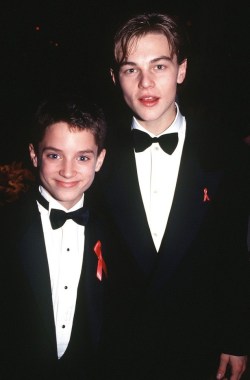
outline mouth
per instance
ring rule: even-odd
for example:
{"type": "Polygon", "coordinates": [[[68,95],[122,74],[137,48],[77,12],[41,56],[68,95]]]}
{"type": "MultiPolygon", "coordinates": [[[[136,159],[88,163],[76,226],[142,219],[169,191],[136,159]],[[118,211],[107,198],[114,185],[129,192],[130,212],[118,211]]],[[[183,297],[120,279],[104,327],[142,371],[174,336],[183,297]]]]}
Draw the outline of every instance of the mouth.
{"type": "Polygon", "coordinates": [[[143,105],[147,107],[152,107],[156,105],[159,101],[160,98],[159,97],[149,96],[144,96],[139,98],[139,102],[143,105]]]}
{"type": "Polygon", "coordinates": [[[56,182],[59,187],[67,189],[68,188],[72,188],[76,186],[78,182],[74,181],[75,182],[70,182],[56,181],[56,182]]]}

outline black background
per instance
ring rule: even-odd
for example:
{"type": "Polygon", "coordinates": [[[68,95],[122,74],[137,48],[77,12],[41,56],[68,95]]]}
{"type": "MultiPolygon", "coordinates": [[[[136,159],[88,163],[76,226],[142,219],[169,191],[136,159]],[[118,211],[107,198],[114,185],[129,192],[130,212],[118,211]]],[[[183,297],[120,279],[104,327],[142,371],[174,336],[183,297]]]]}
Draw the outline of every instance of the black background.
{"type": "Polygon", "coordinates": [[[189,62],[189,70],[183,93],[184,100],[190,109],[206,107],[224,115],[223,132],[235,134],[236,138],[244,136],[249,130],[249,41],[249,5],[244,5],[239,1],[212,0],[198,1],[192,0],[150,1],[121,1],[113,2],[82,0],[61,1],[57,0],[43,1],[35,0],[31,2],[15,0],[1,3],[1,92],[2,96],[0,112],[0,164],[26,159],[30,118],[41,99],[55,91],[74,90],[83,93],[100,104],[108,115],[114,113],[116,97],[109,75],[109,61],[111,53],[113,35],[119,24],[133,14],[149,11],[159,11],[176,15],[187,25],[192,45],[192,53],[189,62]]]}

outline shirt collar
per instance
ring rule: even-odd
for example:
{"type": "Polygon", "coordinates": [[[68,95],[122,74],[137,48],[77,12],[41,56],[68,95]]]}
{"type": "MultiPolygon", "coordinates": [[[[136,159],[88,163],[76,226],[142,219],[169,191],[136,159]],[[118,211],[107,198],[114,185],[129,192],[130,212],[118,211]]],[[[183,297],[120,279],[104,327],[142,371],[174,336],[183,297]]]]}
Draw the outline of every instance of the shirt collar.
{"type": "Polygon", "coordinates": [[[49,213],[52,208],[53,208],[62,210],[66,212],[68,212],[76,210],[83,206],[84,197],[84,193],[82,196],[82,197],[72,208],[68,209],[67,209],[61,205],[58,201],[54,199],[44,187],[40,185],[39,188],[39,190],[42,195],[49,203],[49,213]]]}

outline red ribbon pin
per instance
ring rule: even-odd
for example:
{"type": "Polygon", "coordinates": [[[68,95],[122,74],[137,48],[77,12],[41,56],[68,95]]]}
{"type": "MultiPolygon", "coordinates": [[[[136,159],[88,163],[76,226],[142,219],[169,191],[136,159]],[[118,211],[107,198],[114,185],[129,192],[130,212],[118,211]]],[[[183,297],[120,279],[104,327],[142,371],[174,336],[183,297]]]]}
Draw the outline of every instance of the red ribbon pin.
{"type": "Polygon", "coordinates": [[[210,201],[210,199],[208,195],[208,191],[207,188],[204,188],[204,194],[203,201],[206,202],[206,201],[210,201]]]}
{"type": "Polygon", "coordinates": [[[102,274],[104,271],[104,273],[107,278],[107,269],[106,264],[102,256],[101,246],[101,242],[98,240],[94,247],[94,251],[98,259],[97,268],[97,270],[96,275],[99,280],[102,281],[102,274]]]}

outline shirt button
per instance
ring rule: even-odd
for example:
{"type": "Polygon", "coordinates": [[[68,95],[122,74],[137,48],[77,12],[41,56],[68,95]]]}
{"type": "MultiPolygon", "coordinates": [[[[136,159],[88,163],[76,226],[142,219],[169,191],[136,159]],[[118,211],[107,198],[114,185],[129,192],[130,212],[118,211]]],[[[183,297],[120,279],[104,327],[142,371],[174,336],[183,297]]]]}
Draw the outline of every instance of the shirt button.
{"type": "Polygon", "coordinates": [[[65,327],[65,325],[62,325],[63,330],[65,327]]]}
{"type": "Polygon", "coordinates": [[[68,289],[68,286],[64,286],[64,289],[68,289]]]}
{"type": "Polygon", "coordinates": [[[69,247],[68,249],[67,247],[67,251],[70,251],[69,247]]]}

